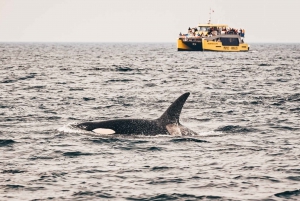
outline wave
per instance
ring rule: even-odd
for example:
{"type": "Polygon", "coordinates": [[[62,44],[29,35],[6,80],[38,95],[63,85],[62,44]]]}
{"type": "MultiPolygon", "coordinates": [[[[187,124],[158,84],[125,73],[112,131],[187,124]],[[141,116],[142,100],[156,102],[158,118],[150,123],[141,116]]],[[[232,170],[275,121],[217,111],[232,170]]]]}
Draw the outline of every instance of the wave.
{"type": "Polygon", "coordinates": [[[178,143],[183,142],[190,142],[205,143],[211,143],[208,141],[202,140],[194,138],[189,138],[183,137],[185,138],[179,138],[171,139],[170,142],[178,143]]]}
{"type": "Polygon", "coordinates": [[[73,193],[73,196],[80,197],[88,197],[92,196],[93,197],[104,198],[108,199],[109,198],[116,198],[110,194],[100,191],[93,191],[95,192],[89,191],[81,191],[73,193]]]}
{"type": "Polygon", "coordinates": [[[276,197],[285,198],[290,198],[294,196],[299,196],[300,194],[300,190],[295,190],[293,191],[285,191],[280,193],[274,194],[276,197]]]}
{"type": "Polygon", "coordinates": [[[183,193],[183,194],[178,193],[174,193],[172,194],[159,194],[154,196],[136,197],[130,197],[126,198],[127,200],[140,201],[145,201],[162,200],[198,200],[198,199],[201,200],[206,199],[211,200],[215,200],[213,199],[219,200],[223,198],[219,196],[207,195],[199,196],[188,194],[183,193]]]}
{"type": "Polygon", "coordinates": [[[0,139],[0,147],[9,146],[15,143],[17,143],[13,140],[9,139],[0,139]]]}
{"type": "Polygon", "coordinates": [[[74,151],[72,152],[67,152],[63,153],[64,156],[73,157],[81,156],[90,155],[94,155],[91,153],[85,153],[78,151],[74,151]]]}
{"type": "Polygon", "coordinates": [[[256,131],[256,129],[244,127],[237,125],[238,126],[232,125],[228,125],[226,126],[220,127],[214,131],[218,131],[228,133],[247,133],[256,131]]]}

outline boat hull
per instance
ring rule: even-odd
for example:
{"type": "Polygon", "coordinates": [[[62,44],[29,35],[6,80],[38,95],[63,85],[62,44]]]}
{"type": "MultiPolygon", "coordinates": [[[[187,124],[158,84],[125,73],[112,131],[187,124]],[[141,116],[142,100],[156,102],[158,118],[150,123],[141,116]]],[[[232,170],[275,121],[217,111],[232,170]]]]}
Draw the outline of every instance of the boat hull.
{"type": "Polygon", "coordinates": [[[202,43],[201,39],[200,41],[183,41],[183,39],[178,39],[177,42],[177,47],[178,51],[203,51],[202,43]]]}
{"type": "Polygon", "coordinates": [[[244,52],[249,51],[249,48],[248,44],[244,43],[241,43],[233,45],[225,45],[221,42],[217,42],[211,41],[203,40],[202,46],[203,44],[203,49],[206,51],[212,51],[229,52],[244,52]]]}
{"type": "Polygon", "coordinates": [[[225,44],[225,45],[221,42],[209,41],[204,39],[200,41],[184,41],[184,39],[180,38],[177,41],[177,50],[180,51],[210,51],[229,52],[244,52],[249,51],[249,45],[245,43],[233,44],[235,45],[225,44]]]}

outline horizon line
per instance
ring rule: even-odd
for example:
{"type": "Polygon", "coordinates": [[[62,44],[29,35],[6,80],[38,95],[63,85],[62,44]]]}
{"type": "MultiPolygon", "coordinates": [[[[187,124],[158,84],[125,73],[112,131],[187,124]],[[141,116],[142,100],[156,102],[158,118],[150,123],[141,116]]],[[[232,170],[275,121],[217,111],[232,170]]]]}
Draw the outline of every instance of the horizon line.
{"type": "MultiPolygon", "coordinates": [[[[105,41],[107,42],[101,41],[0,41],[0,43],[120,43],[124,44],[129,43],[149,43],[153,44],[164,43],[164,44],[168,43],[168,44],[172,43],[176,44],[176,41],[172,42],[163,42],[157,41],[153,42],[147,41],[125,41],[122,42],[118,41],[105,41]]],[[[248,42],[246,43],[253,44],[299,44],[300,42],[299,40],[299,42],[293,41],[295,42],[283,42],[277,41],[275,42],[248,42]]]]}

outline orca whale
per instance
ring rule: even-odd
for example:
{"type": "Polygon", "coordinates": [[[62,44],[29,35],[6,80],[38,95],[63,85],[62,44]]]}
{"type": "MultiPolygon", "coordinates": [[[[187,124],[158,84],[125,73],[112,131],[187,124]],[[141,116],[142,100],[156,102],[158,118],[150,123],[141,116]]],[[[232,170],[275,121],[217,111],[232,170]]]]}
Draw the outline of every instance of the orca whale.
{"type": "Polygon", "coordinates": [[[198,134],[179,123],[179,119],[183,106],[187,99],[190,94],[189,92],[182,95],[174,102],[169,106],[167,110],[163,113],[161,117],[153,120],[137,119],[120,119],[112,120],[97,122],[86,122],[75,125],[81,129],[88,131],[92,131],[98,134],[105,135],[119,134],[136,135],[149,135],[168,134],[173,136],[194,135],[198,134]]]}

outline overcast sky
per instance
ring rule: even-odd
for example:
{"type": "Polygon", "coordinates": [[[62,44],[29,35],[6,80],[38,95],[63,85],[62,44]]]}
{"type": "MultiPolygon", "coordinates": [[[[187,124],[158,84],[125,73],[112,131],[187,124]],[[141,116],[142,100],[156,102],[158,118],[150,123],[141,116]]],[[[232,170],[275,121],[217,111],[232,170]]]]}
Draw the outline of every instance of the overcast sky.
{"type": "Polygon", "coordinates": [[[244,28],[246,32],[246,42],[300,42],[300,0],[187,0],[0,0],[0,42],[175,42],[179,32],[185,33],[188,27],[195,27],[199,23],[206,23],[209,18],[209,12],[210,8],[215,11],[212,14],[212,23],[223,23],[235,28],[244,28]]]}

